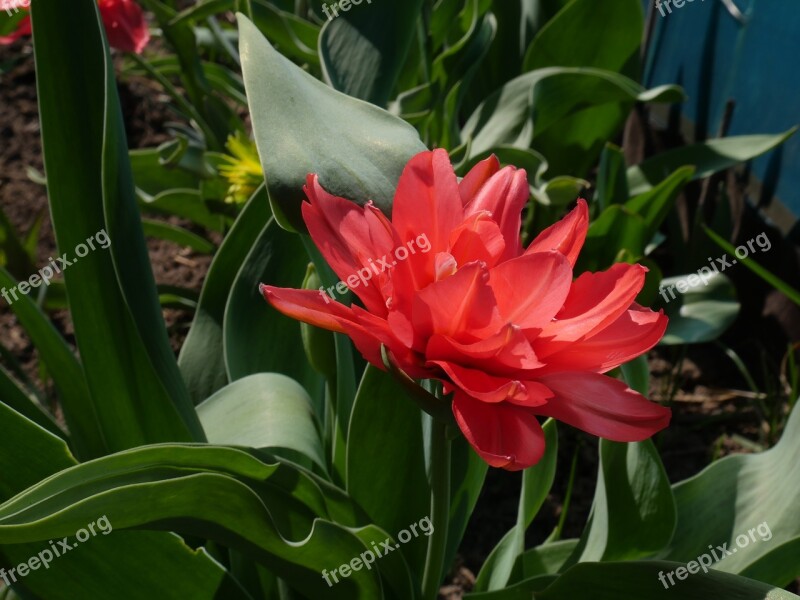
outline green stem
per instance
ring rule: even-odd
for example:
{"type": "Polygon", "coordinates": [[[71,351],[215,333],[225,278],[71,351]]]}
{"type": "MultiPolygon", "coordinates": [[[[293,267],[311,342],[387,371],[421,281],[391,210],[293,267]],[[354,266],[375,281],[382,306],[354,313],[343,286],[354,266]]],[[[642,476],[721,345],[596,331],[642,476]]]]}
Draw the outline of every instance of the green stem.
{"type": "Polygon", "coordinates": [[[444,559],[447,543],[450,507],[450,440],[447,434],[447,424],[433,418],[430,433],[430,455],[431,465],[430,472],[432,493],[431,498],[431,516],[434,528],[428,540],[428,547],[422,585],[422,600],[436,600],[444,574],[444,559]]]}

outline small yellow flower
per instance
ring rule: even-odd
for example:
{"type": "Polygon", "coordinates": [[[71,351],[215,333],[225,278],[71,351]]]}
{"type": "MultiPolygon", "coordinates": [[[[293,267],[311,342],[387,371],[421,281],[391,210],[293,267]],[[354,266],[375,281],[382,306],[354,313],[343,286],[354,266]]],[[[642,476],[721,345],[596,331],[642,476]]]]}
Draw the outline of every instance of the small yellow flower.
{"type": "Polygon", "coordinates": [[[264,180],[263,172],[255,143],[240,132],[228,137],[226,147],[230,154],[222,157],[228,164],[219,165],[219,172],[230,184],[225,202],[230,203],[242,204],[247,201],[252,194],[264,180]]]}

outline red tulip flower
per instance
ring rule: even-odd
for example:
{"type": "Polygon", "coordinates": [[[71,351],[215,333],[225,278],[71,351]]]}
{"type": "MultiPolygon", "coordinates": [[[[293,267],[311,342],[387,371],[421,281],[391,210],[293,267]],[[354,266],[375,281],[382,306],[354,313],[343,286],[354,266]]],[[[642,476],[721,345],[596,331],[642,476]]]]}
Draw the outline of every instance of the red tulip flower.
{"type": "Polygon", "coordinates": [[[537,416],[552,417],[592,434],[616,441],[641,441],[668,425],[670,410],[651,402],[616,379],[603,374],[653,348],[664,334],[668,317],[633,302],[646,280],[644,266],[618,263],[602,273],[585,272],[573,280],[573,269],[588,228],[588,208],[584,199],[563,219],[541,233],[526,249],[520,243],[521,212],[530,194],[525,172],[511,167],[500,168],[495,156],[481,161],[459,182],[444,150],[420,153],[410,160],[398,182],[391,221],[370,203],[363,207],[325,192],[314,175],[308,176],[302,214],[312,238],[336,274],[357,294],[363,304],[348,307],[329,298],[329,293],[260,286],[265,298],[282,313],[311,324],[348,335],[369,363],[385,369],[380,348],[385,346],[393,363],[415,378],[434,378],[443,382],[444,392],[452,392],[452,409],[456,422],[471,445],[489,465],[517,471],[537,463],[544,453],[544,435],[537,416]]]}
{"type": "MultiPolygon", "coordinates": [[[[150,34],[141,8],[132,0],[98,0],[100,12],[107,34],[110,46],[126,52],[140,53],[149,42],[150,34]]],[[[6,36],[0,36],[0,44],[9,44],[17,39],[31,34],[31,26],[30,15],[19,21],[15,31],[6,36]]],[[[31,0],[0,0],[0,9],[8,12],[12,11],[27,10],[31,0]]]]}

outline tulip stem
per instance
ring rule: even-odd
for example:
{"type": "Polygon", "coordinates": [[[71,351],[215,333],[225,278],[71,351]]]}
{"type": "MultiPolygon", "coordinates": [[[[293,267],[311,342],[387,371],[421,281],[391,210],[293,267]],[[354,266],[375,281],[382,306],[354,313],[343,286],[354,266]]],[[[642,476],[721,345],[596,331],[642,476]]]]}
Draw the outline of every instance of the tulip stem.
{"type": "Polygon", "coordinates": [[[447,434],[447,424],[436,419],[432,419],[430,434],[430,469],[431,491],[431,517],[434,527],[428,540],[428,547],[422,585],[422,599],[427,600],[436,600],[444,574],[445,566],[444,561],[447,544],[450,507],[450,440],[447,434]]]}

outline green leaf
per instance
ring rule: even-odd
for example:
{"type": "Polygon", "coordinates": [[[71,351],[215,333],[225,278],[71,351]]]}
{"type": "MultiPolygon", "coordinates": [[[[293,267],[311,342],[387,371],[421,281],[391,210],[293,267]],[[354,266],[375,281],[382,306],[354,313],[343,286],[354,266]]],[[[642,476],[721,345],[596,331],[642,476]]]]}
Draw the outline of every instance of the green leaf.
{"type": "Polygon", "coordinates": [[[259,290],[260,283],[297,289],[301,288],[309,260],[299,236],[282,230],[274,219],[270,219],[264,227],[236,276],[226,305],[223,330],[224,342],[224,357],[229,379],[233,381],[254,373],[267,372],[282,373],[301,383],[312,398],[322,393],[323,380],[309,363],[302,346],[299,322],[280,313],[266,302],[259,290]]]}
{"type": "Polygon", "coordinates": [[[275,42],[280,52],[285,56],[319,67],[320,61],[318,50],[320,31],[320,27],[315,24],[279,9],[266,2],[256,0],[252,2],[254,22],[261,31],[275,42]]]}
{"type": "Polygon", "coordinates": [[[179,364],[194,403],[198,403],[226,385],[228,380],[225,364],[220,358],[223,353],[223,325],[225,309],[236,275],[270,216],[266,188],[262,184],[245,206],[215,255],[205,279],[195,317],[179,356],[179,364]]]}
{"type": "Polygon", "coordinates": [[[637,0],[616,0],[612,3],[599,3],[593,0],[574,0],[557,13],[538,33],[526,51],[523,67],[525,72],[547,67],[561,66],[568,67],[593,67],[622,73],[629,77],[638,78],[638,59],[644,22],[641,3],[637,0]],[[599,28],[598,23],[606,24],[599,28]]]}
{"type": "Polygon", "coordinates": [[[577,264],[577,272],[597,271],[609,268],[614,263],[619,261],[623,256],[635,259],[643,256],[646,244],[649,240],[647,224],[641,216],[633,212],[625,205],[613,204],[601,213],[599,217],[590,224],[585,243],[577,264]]]}
{"type": "Polygon", "coordinates": [[[215,249],[214,244],[200,236],[184,228],[161,221],[156,221],[148,219],[142,219],[143,232],[145,236],[152,237],[176,243],[181,246],[190,248],[200,253],[207,254],[212,254],[215,249]]]}
{"type": "Polygon", "coordinates": [[[317,173],[322,185],[331,193],[363,203],[370,199],[387,214],[391,214],[391,203],[400,173],[411,156],[425,149],[413,127],[377,107],[333,90],[300,69],[276,52],[250,21],[239,15],[242,65],[257,146],[266,178],[273,211],[282,226],[304,230],[299,207],[304,198],[302,188],[309,173],[317,173]]]}
{"type": "MultiPolygon", "coordinates": [[[[202,550],[195,551],[176,536],[168,533],[115,531],[109,536],[99,535],[80,548],[58,557],[47,568],[29,572],[24,581],[26,592],[50,600],[72,600],[76,598],[98,598],[113,597],[122,600],[134,600],[145,597],[179,600],[187,598],[202,600],[224,597],[233,600],[248,600],[222,567],[202,550]],[[163,586],[168,579],[170,586],[163,586]]],[[[64,442],[0,403],[0,430],[4,432],[0,445],[0,501],[4,501],[52,474],[76,465],[64,442]]],[[[47,534],[41,541],[24,544],[6,545],[0,540],[0,560],[7,566],[16,566],[50,547],[46,541],[53,538],[47,534]]],[[[87,515],[86,520],[66,535],[74,536],[76,530],[97,521],[103,512],[87,515]]]]}
{"type": "Polygon", "coordinates": [[[357,7],[363,0],[351,4],[347,11],[331,19],[324,25],[321,33],[319,52],[326,81],[336,90],[379,106],[385,106],[391,96],[415,33],[423,0],[409,0],[402,2],[369,2],[357,7]]]}
{"type": "Polygon", "coordinates": [[[318,429],[310,399],[304,389],[295,381],[283,375],[272,373],[263,373],[249,376],[234,382],[220,390],[196,408],[210,443],[233,445],[269,450],[280,455],[279,449],[287,449],[301,454],[317,463],[324,471],[326,467],[318,429]]]}
{"type": "Polygon", "coordinates": [[[595,199],[601,210],[603,210],[612,204],[621,204],[627,201],[629,197],[626,177],[625,160],[624,155],[619,147],[611,143],[607,143],[601,154],[597,177],[595,199]]]}
{"type": "MultiPolygon", "coordinates": [[[[740,258],[736,255],[739,261],[769,284],[782,293],[795,303],[800,305],[800,291],[788,284],[760,265],[754,260],[748,257],[740,258]]],[[[731,254],[735,254],[736,248],[709,227],[703,225],[703,229],[708,236],[723,249],[731,254]]]]}
{"type": "MultiPolygon", "coordinates": [[[[349,427],[347,450],[347,491],[377,525],[390,532],[400,531],[430,514],[430,487],[427,476],[421,411],[391,375],[370,365],[365,372],[357,393],[349,427]],[[397,490],[414,490],[404,495],[397,490]]],[[[414,574],[422,575],[427,547],[427,537],[420,537],[400,547],[414,574]]]]}
{"type": "Polygon", "coordinates": [[[703,275],[703,279],[695,273],[662,279],[659,293],[665,301],[665,311],[669,319],[667,331],[659,344],[670,345],[702,343],[716,339],[730,327],[740,312],[740,305],[736,298],[735,288],[729,279],[721,273],[711,273],[709,268],[709,273],[703,275]]]}
{"type": "Polygon", "coordinates": [[[716,570],[743,575],[782,587],[800,576],[800,565],[796,551],[800,542],[800,522],[797,518],[797,501],[800,496],[800,413],[796,403],[779,443],[770,450],[758,454],[729,456],[713,463],[697,475],[673,486],[678,514],[677,527],[672,542],[659,557],[669,560],[687,561],[709,552],[709,545],[716,547],[726,544],[730,554],[715,550],[726,557],[713,565],[716,570]]]}
{"type": "Polygon", "coordinates": [[[584,597],[589,589],[593,600],[668,600],[678,598],[682,600],[704,600],[725,598],[739,600],[797,600],[798,596],[761,582],[712,570],[707,573],[701,571],[687,577],[685,581],[674,579],[676,587],[663,586],[658,576],[686,566],[680,563],[661,561],[632,561],[611,563],[587,563],[574,566],[554,581],[552,577],[535,577],[500,591],[465,596],[471,600],[573,600],[584,597]]]}
{"type": "Polygon", "coordinates": [[[557,574],[575,550],[579,542],[579,539],[568,539],[545,543],[525,552],[519,556],[514,568],[510,581],[514,583],[536,576],[557,574]]]}
{"type": "MultiPolygon", "coordinates": [[[[41,359],[47,366],[58,393],[66,423],[71,433],[71,441],[79,458],[88,458],[104,454],[107,449],[102,430],[96,416],[95,403],[90,395],[82,367],[66,342],[47,317],[29,296],[19,293],[19,299],[12,304],[11,308],[38,351],[41,359]]],[[[18,284],[4,268],[0,268],[0,287],[12,288],[18,284]]],[[[20,411],[19,404],[9,395],[9,405],[20,411]]],[[[31,418],[29,411],[21,411],[26,417],[31,418]]],[[[4,396],[0,400],[7,401],[4,396]]]]}
{"type": "Polygon", "coordinates": [[[176,364],[169,342],[158,299],[135,199],[122,118],[103,26],[95,3],[85,0],[68,6],[56,0],[45,0],[32,8],[38,94],[51,214],[59,250],[75,257],[72,250],[104,230],[110,240],[109,249],[96,249],[64,271],[77,342],[97,418],[108,450],[121,449],[159,440],[203,440],[203,433],[176,364]]]}
{"type": "Polygon", "coordinates": [[[599,443],[600,464],[592,511],[579,543],[568,563],[594,561],[635,560],[646,557],[664,548],[669,542],[675,528],[676,515],[675,502],[665,470],[652,440],[638,442],[622,443],[601,439],[599,443]]]}
{"type": "Polygon", "coordinates": [[[703,179],[719,171],[727,169],[761,155],[781,144],[797,131],[797,126],[781,134],[771,135],[756,135],[734,136],[686,146],[664,152],[627,169],[628,185],[632,194],[639,194],[645,192],[679,167],[685,165],[694,165],[696,169],[692,180],[703,179]]]}
{"type": "MultiPolygon", "coordinates": [[[[105,515],[116,531],[137,528],[173,529],[185,534],[206,537],[251,556],[272,570],[279,572],[282,579],[309,598],[380,598],[382,585],[377,570],[359,570],[330,588],[321,575],[323,569],[331,570],[366,551],[368,545],[359,539],[358,532],[328,520],[329,500],[318,487],[316,496],[308,495],[315,490],[302,472],[284,464],[265,463],[255,454],[231,448],[174,444],[145,447],[123,452],[69,469],[33,487],[0,507],[0,544],[35,542],[72,534],[101,515],[105,515]]],[[[387,536],[373,528],[368,530],[371,538],[380,534],[379,540],[387,536]]],[[[382,560],[374,566],[383,569],[382,560]]]]}
{"type": "Polygon", "coordinates": [[[501,540],[494,548],[485,562],[475,582],[474,591],[496,590],[505,587],[511,578],[513,568],[518,558],[524,552],[525,533],[544,502],[552,486],[555,476],[558,445],[556,422],[549,418],[543,427],[545,435],[545,453],[539,463],[523,472],[523,479],[518,510],[517,523],[501,540]]]}
{"type": "Polygon", "coordinates": [[[646,229],[646,238],[648,242],[654,237],[662,223],[674,205],[676,198],[683,188],[691,179],[695,169],[690,166],[678,169],[652,189],[639,195],[635,196],[625,203],[626,208],[643,217],[646,229]]]}
{"type": "Polygon", "coordinates": [[[51,414],[42,407],[35,398],[24,391],[14,380],[11,374],[0,364],[0,402],[29,419],[50,433],[68,442],[68,436],[57,423],[51,414]]]}
{"type": "MultiPolygon", "coordinates": [[[[635,101],[656,102],[674,102],[682,99],[682,92],[675,86],[663,86],[647,90],[632,80],[613,72],[594,68],[550,67],[528,72],[510,81],[486,99],[469,118],[462,131],[462,138],[472,137],[471,157],[496,146],[509,145],[521,148],[529,148],[537,137],[566,118],[589,107],[612,103],[630,105],[635,101]]],[[[534,145],[551,161],[551,153],[534,145]]]]}

